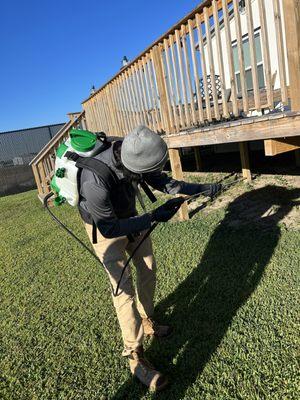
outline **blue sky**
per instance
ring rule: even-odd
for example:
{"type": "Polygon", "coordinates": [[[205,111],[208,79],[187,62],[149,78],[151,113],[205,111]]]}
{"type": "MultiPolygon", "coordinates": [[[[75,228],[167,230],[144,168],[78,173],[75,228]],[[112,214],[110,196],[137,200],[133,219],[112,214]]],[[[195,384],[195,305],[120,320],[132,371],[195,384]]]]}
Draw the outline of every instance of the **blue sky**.
{"type": "Polygon", "coordinates": [[[118,71],[124,54],[131,60],[175,23],[199,4],[200,0],[187,0],[183,1],[165,0],[140,1],[134,0],[118,1],[88,0],[84,1],[72,0],[47,0],[7,1],[1,0],[0,46],[1,50],[0,63],[0,132],[17,129],[62,122],[66,120],[66,113],[81,110],[81,101],[88,96],[92,85],[99,87],[118,71]]]}

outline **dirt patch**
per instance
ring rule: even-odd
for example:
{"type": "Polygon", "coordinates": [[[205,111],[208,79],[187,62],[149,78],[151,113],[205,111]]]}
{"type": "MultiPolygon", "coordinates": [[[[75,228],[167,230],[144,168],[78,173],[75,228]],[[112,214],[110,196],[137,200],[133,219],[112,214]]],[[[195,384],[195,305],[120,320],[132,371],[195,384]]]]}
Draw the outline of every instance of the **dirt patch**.
{"type": "MultiPolygon", "coordinates": [[[[298,229],[300,226],[300,176],[276,175],[258,175],[251,183],[239,182],[229,188],[210,204],[210,202],[203,207],[203,203],[206,199],[200,198],[189,205],[189,209],[193,217],[199,210],[206,214],[219,209],[225,209],[227,214],[230,213],[230,217],[227,222],[229,226],[236,228],[246,224],[253,223],[258,224],[263,228],[268,228],[279,224],[287,229],[298,229]]],[[[234,182],[234,177],[230,177],[223,183],[234,182]]],[[[199,181],[204,177],[199,174],[199,181]]],[[[205,182],[208,174],[205,175],[205,182]]]]}

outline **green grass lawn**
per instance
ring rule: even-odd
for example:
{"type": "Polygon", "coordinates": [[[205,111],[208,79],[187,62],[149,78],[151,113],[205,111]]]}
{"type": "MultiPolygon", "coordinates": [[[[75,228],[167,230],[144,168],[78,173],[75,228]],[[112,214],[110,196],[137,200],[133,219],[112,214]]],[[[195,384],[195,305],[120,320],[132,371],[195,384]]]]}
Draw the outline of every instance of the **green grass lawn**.
{"type": "MultiPolygon", "coordinates": [[[[59,228],[42,208],[35,191],[0,199],[0,275],[0,398],[4,400],[47,399],[84,400],[117,399],[251,399],[297,399],[299,395],[299,369],[296,359],[299,348],[299,295],[300,231],[297,226],[288,229],[282,222],[300,192],[282,185],[257,188],[249,186],[244,189],[232,189],[230,193],[232,202],[227,206],[198,212],[189,222],[173,222],[159,226],[153,234],[154,247],[158,263],[158,284],[156,296],[156,315],[159,320],[169,322],[176,330],[170,339],[162,341],[146,341],[146,356],[169,377],[170,387],[159,395],[152,395],[130,375],[126,359],[121,357],[122,346],[121,337],[111,300],[107,276],[97,262],[59,228]],[[259,208],[255,204],[257,199],[263,199],[259,208]],[[245,220],[241,219],[243,213],[251,216],[245,220]]],[[[88,244],[83,227],[75,210],[67,205],[53,211],[88,244]]]]}

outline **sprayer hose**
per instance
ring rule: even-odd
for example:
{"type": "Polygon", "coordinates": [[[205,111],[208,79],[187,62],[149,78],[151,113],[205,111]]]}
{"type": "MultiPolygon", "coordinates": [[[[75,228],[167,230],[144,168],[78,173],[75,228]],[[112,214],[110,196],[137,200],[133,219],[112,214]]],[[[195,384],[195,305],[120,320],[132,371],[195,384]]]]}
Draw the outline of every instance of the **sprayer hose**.
{"type": "MultiPolygon", "coordinates": [[[[83,242],[63,223],[53,214],[49,207],[48,201],[55,193],[51,192],[46,195],[43,202],[44,206],[47,210],[55,222],[60,226],[80,244],[92,255],[97,262],[99,262],[102,267],[105,267],[97,255],[83,242]]],[[[125,272],[129,264],[138,250],[144,242],[158,225],[158,222],[155,222],[145,234],[136,247],[130,256],[127,260],[123,268],[115,291],[112,289],[113,294],[115,297],[119,295],[118,294],[121,282],[125,272]]],[[[209,191],[207,191],[188,196],[186,196],[185,199],[186,201],[194,199],[202,195],[208,194],[209,191]]],[[[223,190],[227,188],[233,184],[238,182],[244,179],[244,177],[233,182],[223,186],[223,190]]],[[[219,183],[223,182],[227,177],[223,178],[219,183]]]]}

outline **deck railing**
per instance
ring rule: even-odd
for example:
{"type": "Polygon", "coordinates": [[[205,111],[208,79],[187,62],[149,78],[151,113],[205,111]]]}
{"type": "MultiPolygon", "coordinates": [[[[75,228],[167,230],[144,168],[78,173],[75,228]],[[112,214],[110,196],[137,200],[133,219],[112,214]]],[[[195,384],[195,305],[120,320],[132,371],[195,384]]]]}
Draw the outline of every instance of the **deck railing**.
{"type": "Polygon", "coordinates": [[[91,130],[103,130],[110,134],[125,135],[138,124],[145,124],[158,132],[174,132],[213,122],[247,115],[286,106],[288,102],[288,73],[285,30],[283,11],[285,0],[210,0],[204,2],[121,71],[82,104],[91,130]]]}
{"type": "Polygon", "coordinates": [[[87,129],[87,126],[85,118],[85,113],[84,111],[78,114],[72,114],[74,117],[67,123],[61,129],[49,142],[30,163],[32,167],[33,172],[37,186],[40,199],[43,199],[44,196],[50,192],[50,182],[53,175],[54,169],[55,152],[59,145],[68,138],[70,133],[71,129],[75,128],[80,129],[87,129]]]}
{"type": "MultiPolygon", "coordinates": [[[[139,124],[145,124],[157,132],[167,134],[181,132],[195,127],[208,126],[226,120],[241,118],[272,112],[275,108],[281,110],[291,107],[293,111],[300,111],[300,0],[206,0],[155,42],[82,103],[84,111],[74,122],[70,122],[41,152],[32,163],[40,196],[49,193],[49,183],[53,170],[53,155],[60,142],[65,138],[72,127],[79,125],[92,131],[103,131],[110,135],[124,136],[139,124]]],[[[170,148],[170,158],[173,174],[178,179],[182,179],[182,172],[178,150],[170,148]]]]}

